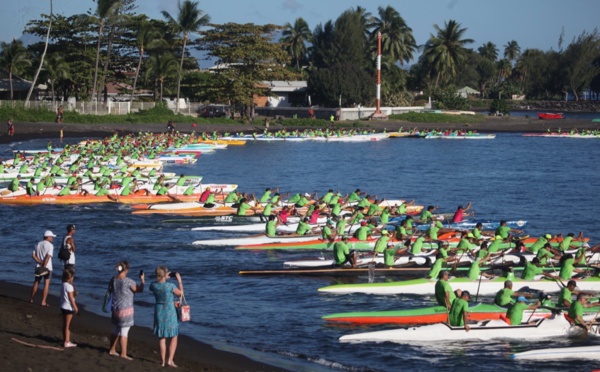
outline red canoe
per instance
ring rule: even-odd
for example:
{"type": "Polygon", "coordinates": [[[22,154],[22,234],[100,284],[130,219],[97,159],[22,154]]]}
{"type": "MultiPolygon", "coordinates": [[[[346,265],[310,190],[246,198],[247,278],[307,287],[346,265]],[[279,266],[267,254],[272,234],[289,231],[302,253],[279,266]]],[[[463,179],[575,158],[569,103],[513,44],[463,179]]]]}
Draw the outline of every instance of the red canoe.
{"type": "Polygon", "coordinates": [[[560,119],[564,119],[563,113],[538,113],[539,119],[550,120],[560,119]]]}

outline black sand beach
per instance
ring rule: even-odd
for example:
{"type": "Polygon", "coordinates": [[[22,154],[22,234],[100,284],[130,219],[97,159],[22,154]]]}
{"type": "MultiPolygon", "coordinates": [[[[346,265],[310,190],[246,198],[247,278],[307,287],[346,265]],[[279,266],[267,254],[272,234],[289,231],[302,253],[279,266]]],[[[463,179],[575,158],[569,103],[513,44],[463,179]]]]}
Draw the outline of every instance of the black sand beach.
{"type": "MultiPolygon", "coordinates": [[[[135,359],[131,361],[108,355],[108,337],[112,328],[110,317],[103,317],[84,310],[74,318],[71,328],[73,341],[79,345],[75,348],[63,349],[62,343],[60,303],[56,296],[50,296],[49,301],[50,307],[41,307],[39,301],[31,305],[28,300],[31,289],[29,285],[19,285],[0,281],[0,311],[2,318],[0,329],[0,348],[3,352],[0,358],[0,371],[117,371],[140,372],[165,369],[161,367],[157,339],[153,334],[151,329],[134,326],[129,333],[128,353],[135,359]]],[[[175,359],[179,370],[194,371],[282,371],[280,369],[255,361],[238,354],[221,351],[185,336],[180,335],[177,353],[175,359]]]]}

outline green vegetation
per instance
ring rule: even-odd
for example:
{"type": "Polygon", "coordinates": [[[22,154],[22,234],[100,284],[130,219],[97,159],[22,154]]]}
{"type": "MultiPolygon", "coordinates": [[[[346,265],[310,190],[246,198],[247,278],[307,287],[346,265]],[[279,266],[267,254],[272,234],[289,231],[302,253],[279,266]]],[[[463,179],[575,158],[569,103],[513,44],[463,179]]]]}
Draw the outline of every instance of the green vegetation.
{"type": "Polygon", "coordinates": [[[404,114],[390,115],[388,119],[394,120],[398,120],[411,122],[440,123],[466,123],[464,124],[479,122],[483,121],[485,117],[482,115],[454,115],[431,113],[427,113],[409,112],[404,114]]]}
{"type": "Polygon", "coordinates": [[[285,127],[326,127],[330,124],[327,120],[319,119],[300,118],[296,119],[279,119],[275,122],[285,127]]]}
{"type": "Polygon", "coordinates": [[[500,100],[493,100],[490,105],[489,112],[492,114],[499,113],[503,115],[507,115],[509,114],[511,109],[511,105],[505,100],[498,99],[500,100]]]}
{"type": "MultiPolygon", "coordinates": [[[[188,116],[180,114],[175,114],[163,104],[157,104],[154,108],[124,115],[102,115],[82,114],[72,111],[66,111],[63,118],[64,123],[79,124],[138,124],[167,123],[170,119],[176,123],[233,124],[241,124],[241,121],[223,118],[204,118],[188,116]]],[[[56,112],[45,109],[26,109],[23,104],[13,106],[4,106],[0,107],[0,117],[5,118],[10,118],[15,122],[54,122],[56,116],[56,112]]]]}

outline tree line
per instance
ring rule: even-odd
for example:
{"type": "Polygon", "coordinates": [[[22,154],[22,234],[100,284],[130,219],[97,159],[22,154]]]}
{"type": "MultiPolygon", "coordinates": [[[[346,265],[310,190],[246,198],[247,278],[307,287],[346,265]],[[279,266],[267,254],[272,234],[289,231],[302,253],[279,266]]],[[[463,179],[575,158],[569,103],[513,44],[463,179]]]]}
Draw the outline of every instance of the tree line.
{"type": "Polygon", "coordinates": [[[398,11],[391,6],[378,7],[376,15],[359,6],[348,9],[337,18],[311,28],[302,17],[284,25],[214,24],[195,0],[178,1],[178,13],[162,12],[163,19],[152,19],[136,12],[136,0],[94,0],[95,7],[86,14],[65,15],[45,14],[27,23],[24,33],[37,36],[41,40],[26,47],[20,40],[0,42],[0,67],[8,73],[13,97],[12,75],[48,84],[51,99],[108,100],[107,83],[119,83],[130,100],[141,99],[162,100],[164,96],[209,102],[227,102],[244,108],[247,115],[252,116],[254,96],[268,94],[268,88],[259,83],[266,80],[307,80],[310,99],[299,105],[348,106],[372,106],[375,98],[376,40],[379,33],[382,38],[382,104],[386,106],[407,106],[429,95],[450,109],[465,103],[456,98],[456,89],[467,85],[477,89],[481,98],[504,98],[516,94],[532,99],[562,99],[567,93],[578,100],[585,91],[600,92],[600,36],[597,30],[583,32],[566,45],[561,34],[557,50],[521,49],[517,41],[509,40],[502,47],[489,42],[477,47],[469,36],[468,29],[455,20],[448,20],[442,25],[433,25],[433,31],[422,45],[417,44],[411,29],[398,11]],[[198,60],[190,54],[192,48],[214,63],[216,68],[209,72],[200,70],[198,60]]]}

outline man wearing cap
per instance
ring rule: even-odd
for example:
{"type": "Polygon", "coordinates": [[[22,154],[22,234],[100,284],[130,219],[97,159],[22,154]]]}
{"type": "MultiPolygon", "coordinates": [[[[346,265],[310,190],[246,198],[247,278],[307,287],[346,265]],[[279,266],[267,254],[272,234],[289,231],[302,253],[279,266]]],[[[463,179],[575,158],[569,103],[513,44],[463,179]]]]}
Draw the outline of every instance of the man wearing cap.
{"type": "Polygon", "coordinates": [[[348,242],[349,238],[348,236],[344,236],[341,241],[336,242],[334,245],[334,257],[336,266],[343,266],[349,263],[353,268],[356,267],[357,257],[357,252],[353,250],[351,251],[348,246],[348,242]]]}
{"type": "Polygon", "coordinates": [[[378,253],[383,253],[387,246],[387,244],[389,240],[389,234],[388,230],[384,229],[381,232],[381,237],[376,241],[373,253],[373,258],[374,260],[378,253]]]}
{"type": "Polygon", "coordinates": [[[540,302],[538,301],[533,305],[529,305],[529,301],[523,296],[519,296],[516,302],[507,310],[506,316],[510,321],[510,325],[521,325],[523,317],[523,312],[526,310],[535,310],[540,306],[540,302]]]}
{"type": "Polygon", "coordinates": [[[43,295],[41,305],[45,307],[49,306],[46,302],[49,290],[51,275],[52,277],[52,259],[54,247],[52,243],[53,239],[56,235],[49,230],[45,231],[43,240],[38,243],[32,253],[32,257],[36,263],[36,267],[45,267],[48,271],[43,275],[35,277],[31,293],[30,303],[34,303],[34,297],[37,291],[42,278],[44,279],[44,284],[43,295]]]}
{"type": "Polygon", "coordinates": [[[70,254],[69,260],[63,262],[65,270],[70,269],[75,270],[75,254],[76,248],[73,236],[76,230],[75,224],[68,224],[67,227],[67,233],[64,238],[63,243],[64,247],[69,250],[70,254]]]}
{"type": "Polygon", "coordinates": [[[361,226],[355,231],[354,236],[357,239],[361,241],[365,241],[370,237],[371,233],[371,231],[367,225],[367,222],[363,220],[362,222],[361,220],[361,226]]]}
{"type": "Polygon", "coordinates": [[[513,282],[510,280],[506,280],[504,283],[504,288],[497,292],[495,298],[494,303],[499,306],[506,307],[512,304],[513,297],[517,297],[522,296],[527,298],[531,298],[531,293],[521,292],[514,292],[512,288],[513,288],[513,282]]]}
{"type": "Polygon", "coordinates": [[[449,277],[449,273],[446,269],[439,274],[439,279],[435,285],[435,296],[437,301],[440,306],[445,306],[449,311],[452,303],[456,297],[449,282],[448,281],[449,277]]]}
{"type": "Polygon", "coordinates": [[[470,298],[470,293],[467,291],[462,291],[461,295],[452,302],[451,308],[448,315],[448,321],[451,326],[458,327],[464,327],[466,332],[468,332],[470,328],[468,325],[468,310],[469,306],[468,302],[470,298]]]}
{"type": "Polygon", "coordinates": [[[576,288],[576,280],[569,280],[566,286],[562,288],[559,294],[557,306],[561,307],[565,307],[569,308],[572,304],[572,295],[578,295],[582,293],[588,295],[593,295],[593,292],[581,291],[576,288]]]}

